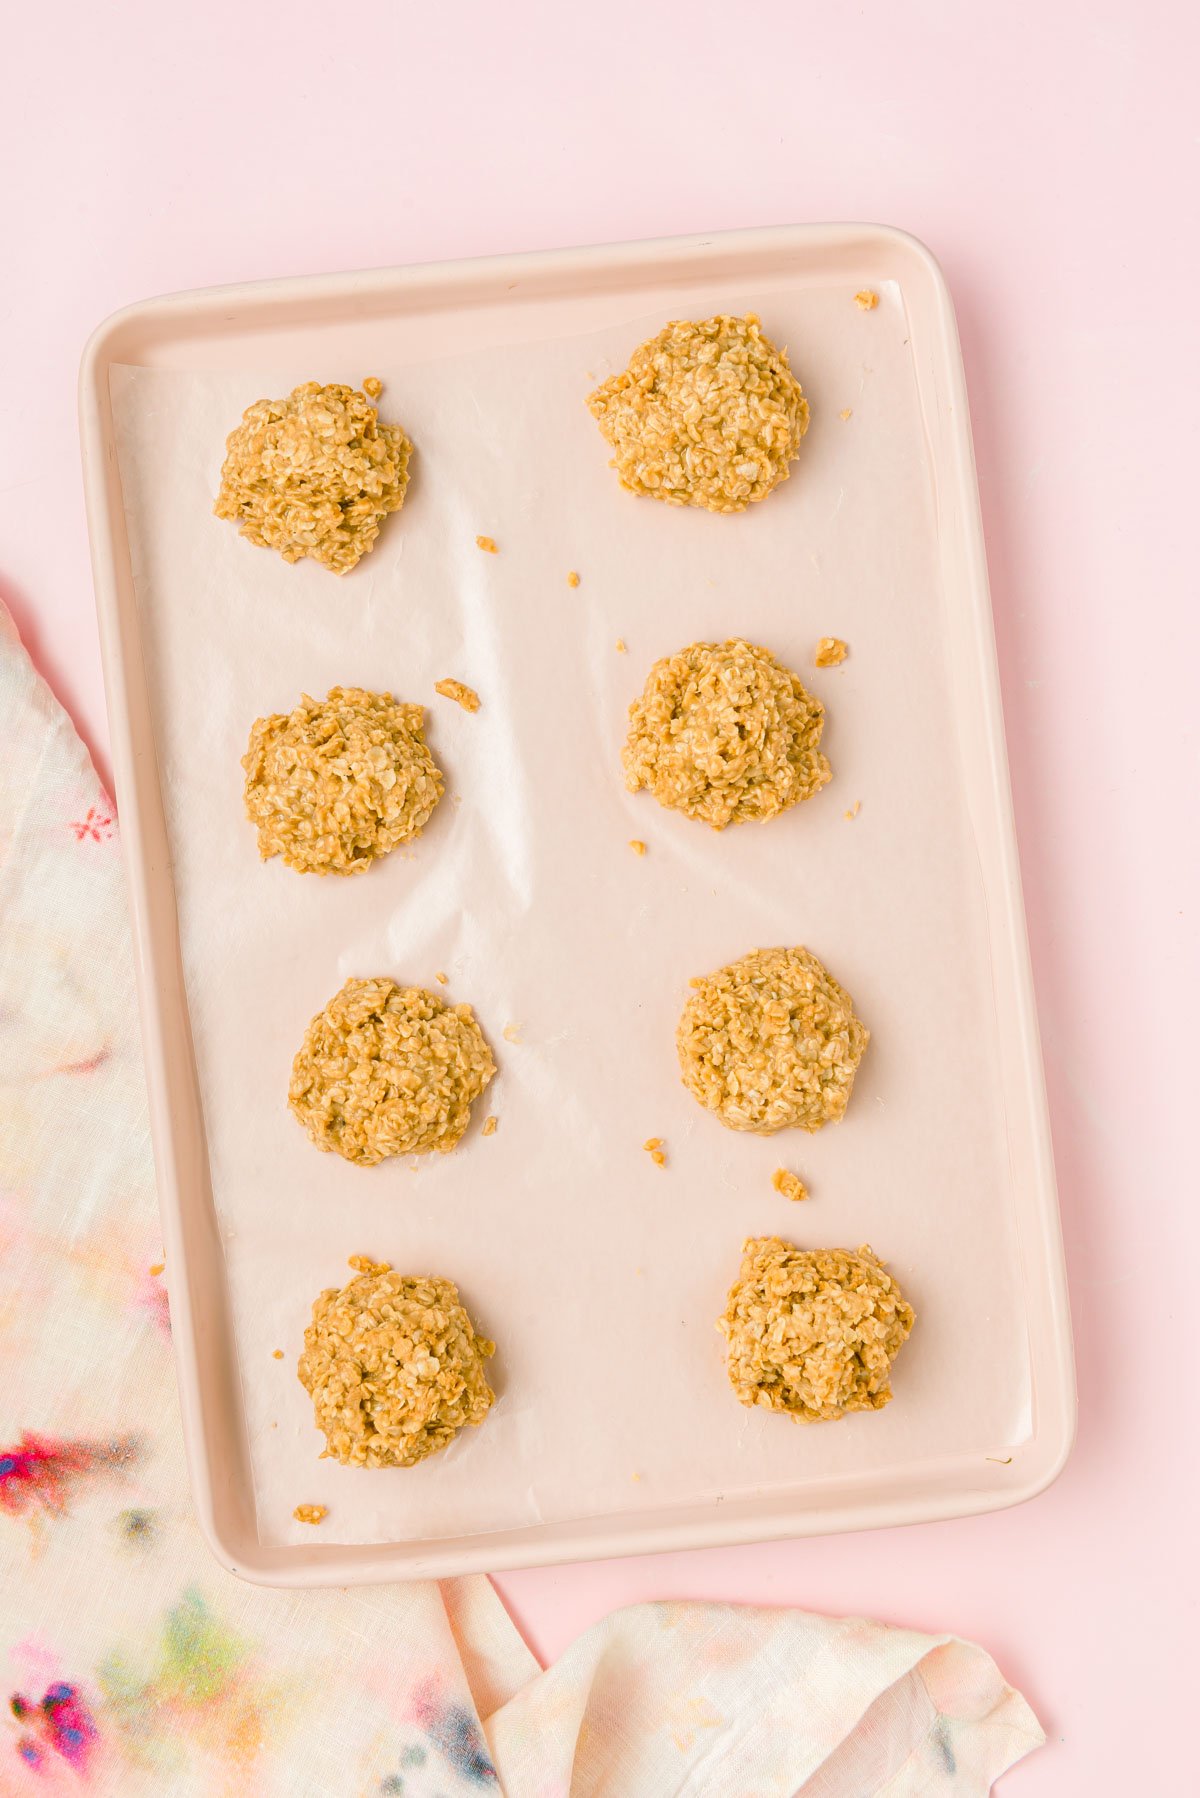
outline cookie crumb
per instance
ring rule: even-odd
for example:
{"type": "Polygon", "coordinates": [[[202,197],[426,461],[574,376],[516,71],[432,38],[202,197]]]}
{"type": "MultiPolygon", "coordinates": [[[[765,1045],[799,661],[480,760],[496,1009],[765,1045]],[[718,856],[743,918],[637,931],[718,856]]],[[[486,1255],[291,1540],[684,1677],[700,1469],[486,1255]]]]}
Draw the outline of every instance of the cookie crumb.
{"type": "Polygon", "coordinates": [[[864,289],[857,292],[854,297],[857,305],[864,310],[875,309],[879,303],[879,296],[874,290],[864,289]]]}
{"type": "Polygon", "coordinates": [[[368,1274],[381,1274],[391,1271],[391,1264],[384,1262],[375,1262],[371,1257],[362,1255],[355,1255],[348,1258],[348,1265],[357,1272],[368,1274]]]}
{"type": "Polygon", "coordinates": [[[857,817],[861,810],[862,800],[856,800],[853,807],[844,812],[844,817],[848,822],[857,817]]]}
{"type": "Polygon", "coordinates": [[[499,1121],[496,1115],[489,1115],[484,1121],[481,1134],[485,1137],[489,1137],[495,1134],[497,1130],[499,1121]]]}
{"type": "Polygon", "coordinates": [[[839,418],[844,422],[849,420],[852,416],[852,408],[844,408],[839,414],[839,418]]]}
{"type": "Polygon", "coordinates": [[[294,1519],[299,1522],[312,1525],[320,1524],[327,1515],[327,1507],[323,1505],[301,1504],[295,1508],[293,1515],[294,1519]]]}
{"type": "Polygon", "coordinates": [[[572,570],[567,574],[567,585],[573,589],[579,587],[581,582],[580,574],[576,571],[572,570]]]}
{"type": "Polygon", "coordinates": [[[627,653],[627,646],[623,638],[618,638],[616,641],[616,650],[620,653],[627,653]]]}
{"type": "Polygon", "coordinates": [[[822,637],[817,643],[814,655],[814,662],[817,667],[822,668],[837,666],[844,662],[848,653],[848,646],[845,641],[835,637],[822,637]]]}
{"type": "Polygon", "coordinates": [[[631,839],[628,846],[632,849],[637,856],[644,857],[647,852],[647,846],[645,842],[638,839],[631,839]]]}
{"type": "Polygon", "coordinates": [[[378,399],[382,392],[383,384],[381,379],[374,376],[363,378],[362,385],[362,391],[369,398],[373,400],[378,399]]]}
{"type": "Polygon", "coordinates": [[[666,1166],[666,1157],[663,1146],[664,1139],[657,1137],[650,1137],[643,1145],[644,1150],[649,1153],[652,1160],[656,1166],[662,1167],[666,1166]]]}
{"type": "Polygon", "coordinates": [[[458,703],[466,712],[475,713],[480,709],[480,699],[474,689],[455,679],[447,678],[436,683],[435,690],[439,695],[458,703]]]}
{"type": "Polygon", "coordinates": [[[284,1351],[281,1349],[277,1349],[273,1351],[273,1358],[281,1361],[284,1357],[284,1351]]]}
{"type": "Polygon", "coordinates": [[[522,1041],[520,1026],[514,1023],[509,1023],[504,1026],[502,1033],[504,1040],[510,1043],[519,1045],[522,1041]]]}
{"type": "Polygon", "coordinates": [[[786,1169],[778,1168],[772,1178],[772,1186],[786,1198],[797,1202],[807,1200],[810,1195],[804,1183],[798,1176],[786,1169]]]}
{"type": "Polygon", "coordinates": [[[642,1479],[643,1475],[639,1472],[634,1472],[631,1476],[631,1481],[634,1483],[639,1483],[642,1479]]]}
{"type": "Polygon", "coordinates": [[[498,546],[494,538],[486,535],[477,535],[475,539],[476,546],[481,550],[492,555],[498,554],[498,546]]]}
{"type": "Polygon", "coordinates": [[[151,1276],[156,1277],[160,1276],[165,1271],[165,1261],[149,1266],[149,1272],[151,1276]]]}

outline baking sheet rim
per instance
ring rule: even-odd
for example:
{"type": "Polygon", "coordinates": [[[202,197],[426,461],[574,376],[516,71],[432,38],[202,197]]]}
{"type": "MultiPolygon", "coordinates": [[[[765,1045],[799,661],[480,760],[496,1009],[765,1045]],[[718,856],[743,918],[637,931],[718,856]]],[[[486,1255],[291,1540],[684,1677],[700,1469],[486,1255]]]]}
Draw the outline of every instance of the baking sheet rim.
{"type": "MultiPolygon", "coordinates": [[[[131,896],[138,989],[165,1248],[171,1268],[181,1271],[170,1290],[185,1442],[199,1521],[216,1557],[233,1572],[269,1584],[301,1585],[430,1576],[927,1521],[1008,1506],[1031,1498],[1055,1480],[1070,1453],[1075,1421],[1074,1376],[1061,1237],[1008,782],[986,570],[963,373],[952,306],[942,273],[929,251],[905,233],[870,224],[782,227],[258,283],[178,294],[124,308],[100,325],[86,347],[80,374],[80,420],[87,508],[123,847],[131,896]],[[969,571],[982,700],[991,750],[992,794],[1004,881],[988,894],[1004,906],[1037,1186],[1018,1222],[1023,1271],[1042,1275],[1043,1354],[1033,1355],[1035,1426],[1020,1467],[992,1467],[972,1485],[806,1507],[771,1496],[765,1512],[747,1501],[619,1528],[620,1519],[602,1517],[439,1542],[262,1548],[220,1514],[206,1382],[191,1288],[182,1169],[188,1145],[180,1142],[173,1098],[194,1096],[194,1074],[169,1041],[169,1010],[186,1004],[173,929],[174,900],[168,868],[150,852],[153,821],[144,810],[158,783],[148,719],[131,710],[132,669],[141,653],[136,629],[122,619],[121,568],[124,522],[112,435],[107,374],[123,343],[140,330],[161,341],[185,328],[215,328],[231,313],[385,299],[451,282],[467,297],[485,286],[529,284],[530,278],[672,272],[706,256],[726,276],[739,258],[848,246],[866,238],[916,259],[932,283],[938,311],[939,374],[958,417],[950,466],[969,571]]],[[[211,1227],[211,1220],[194,1217],[193,1234],[211,1227]]]]}

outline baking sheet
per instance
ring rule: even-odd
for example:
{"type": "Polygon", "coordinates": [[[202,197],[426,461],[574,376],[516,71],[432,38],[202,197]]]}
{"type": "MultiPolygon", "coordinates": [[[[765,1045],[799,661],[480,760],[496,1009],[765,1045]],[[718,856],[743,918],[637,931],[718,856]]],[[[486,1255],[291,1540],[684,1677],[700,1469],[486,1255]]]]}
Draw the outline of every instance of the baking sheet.
{"type": "Polygon", "coordinates": [[[762,310],[767,331],[788,346],[814,415],[791,479],[762,505],[731,519],[636,500],[619,489],[583,398],[664,316],[626,316],[599,332],[436,359],[384,327],[368,365],[271,359],[253,374],[126,368],[112,371],[114,422],[175,879],[184,971],[234,1325],[261,1540],[312,1541],[291,1515],[298,1502],[327,1504],[323,1543],[430,1539],[782,1489],[830,1475],[877,1475],[1021,1441],[1031,1427],[1025,1316],[1012,1224],[983,894],[966,805],[948,671],[932,477],[898,287],[865,314],[844,286],[813,283],[769,295],[713,284],[694,310],[762,310]],[[354,1252],[454,1278],[477,1325],[495,1338],[498,1403],[484,1425],[414,1471],[360,1471],[325,1462],[294,1367],[312,1296],[345,1278],[354,1252]],[[738,634],[770,645],[827,704],[831,786],[774,822],[714,833],[624,791],[618,759],[626,709],[654,659],[694,640],[738,634]],[[458,1152],[362,1170],[315,1151],[285,1106],[290,1061],[310,1017],[350,974],[383,974],[436,989],[437,970],[478,1014],[501,1068],[458,1152]],[[240,759],[253,718],[338,683],[384,688],[429,707],[428,736],[449,790],[422,837],[354,881],[318,880],[260,860],[242,811],[240,759]],[[871,1243],[897,1275],[918,1316],[886,1411],[814,1429],[737,1406],[725,1383],[717,1318],[746,1234],[781,1233],[804,1245],[871,1243]],[[249,402],[309,378],[357,382],[383,377],[382,416],[400,419],[417,445],[410,496],[355,574],[342,579],[254,548],[210,513],[226,434],[249,402]],[[696,1106],[679,1082],[672,1037],[689,979],[760,945],[806,943],[849,989],[873,1036],[845,1123],[814,1136],[732,1134],[696,1106]],[[483,708],[472,717],[432,692],[447,674],[478,688],[483,708]],[[825,633],[846,637],[852,654],[841,669],[813,670],[812,646],[825,633]],[[770,1187],[777,1165],[800,1171],[814,1196],[797,1207],[770,1187]],[[650,1134],[666,1139],[666,1170],[641,1150],[650,1134]],[[496,537],[498,557],[476,549],[477,532],[496,537]]]}

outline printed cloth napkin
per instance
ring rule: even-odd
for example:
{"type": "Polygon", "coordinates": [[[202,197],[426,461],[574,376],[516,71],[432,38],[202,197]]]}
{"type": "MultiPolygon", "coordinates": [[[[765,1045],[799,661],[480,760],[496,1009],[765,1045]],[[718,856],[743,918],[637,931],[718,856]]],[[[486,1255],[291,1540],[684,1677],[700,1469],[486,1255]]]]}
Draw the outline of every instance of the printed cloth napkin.
{"type": "Polygon", "coordinates": [[[162,1264],[115,814],[70,723],[34,671],[0,607],[0,1678],[0,1795],[24,1798],[63,1793],[143,1798],[360,1798],[477,1798],[491,1790],[515,1798],[825,1798],[985,1793],[1001,1772],[1044,1739],[1032,1712],[979,1647],[854,1620],[686,1603],[626,1608],[590,1630],[550,1669],[539,1669],[486,1578],[297,1593],[251,1587],[213,1562],[190,1513],[170,1348],[169,1271],[162,1264]]]}

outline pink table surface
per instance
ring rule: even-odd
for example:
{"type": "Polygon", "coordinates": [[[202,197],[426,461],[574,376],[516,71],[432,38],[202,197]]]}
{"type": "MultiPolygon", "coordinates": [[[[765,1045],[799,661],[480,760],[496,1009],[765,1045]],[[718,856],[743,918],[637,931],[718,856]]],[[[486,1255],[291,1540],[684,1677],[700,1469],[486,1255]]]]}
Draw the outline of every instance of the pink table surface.
{"type": "Polygon", "coordinates": [[[1015,1797],[1172,1793],[1189,1788],[1196,1631],[1194,1296],[1200,1245],[1196,1159],[1182,1135],[1194,1101],[1195,805],[1197,253],[1194,223],[1171,199],[1195,183],[1195,9],[1104,0],[1018,0],[1006,7],[871,0],[856,7],[762,0],[736,29],[734,5],[616,0],[595,8],[543,0],[433,7],[373,0],[340,11],[310,0],[212,0],[201,10],[128,0],[119,9],[34,7],[8,16],[0,165],[5,170],[0,435],[0,588],[38,661],[107,771],[107,737],[78,467],[74,377],[85,336],[113,308],[153,293],[219,282],[753,224],[836,219],[886,220],[917,233],[943,261],[958,307],[972,401],[1028,910],[1053,1117],[1078,1350],[1081,1417],[1077,1450],[1056,1487],[1023,1509],[974,1520],[869,1535],[507,1575],[499,1584],[539,1652],[553,1656],[580,1627],[618,1603],[658,1596],[720,1597],[866,1614],[979,1638],[1036,1706],[1051,1742],[1002,1783],[1015,1797]]]}

